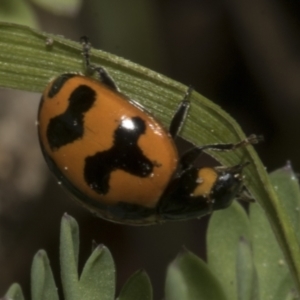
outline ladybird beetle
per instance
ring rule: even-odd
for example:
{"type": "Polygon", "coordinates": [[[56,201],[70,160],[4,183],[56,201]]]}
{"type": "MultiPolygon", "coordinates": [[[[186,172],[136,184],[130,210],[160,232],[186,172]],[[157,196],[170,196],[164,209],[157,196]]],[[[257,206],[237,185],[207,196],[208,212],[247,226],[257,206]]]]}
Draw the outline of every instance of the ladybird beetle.
{"type": "Polygon", "coordinates": [[[147,225],[172,220],[183,220],[200,217],[215,210],[227,208],[243,188],[242,171],[246,163],[230,167],[206,167],[200,168],[193,166],[194,160],[206,149],[225,151],[256,143],[259,137],[252,135],[238,144],[217,144],[194,147],[180,157],[174,142],[186,117],[190,104],[189,97],[193,90],[189,88],[173,117],[168,131],[149,113],[141,106],[121,93],[112,79],[102,67],[96,67],[90,64],[90,45],[87,38],[82,38],[84,61],[87,69],[98,73],[99,80],[77,73],[66,73],[59,76],[48,84],[41,98],[38,115],[38,135],[43,154],[50,169],[62,185],[70,192],[71,196],[102,218],[119,223],[137,225],[147,225]]]}

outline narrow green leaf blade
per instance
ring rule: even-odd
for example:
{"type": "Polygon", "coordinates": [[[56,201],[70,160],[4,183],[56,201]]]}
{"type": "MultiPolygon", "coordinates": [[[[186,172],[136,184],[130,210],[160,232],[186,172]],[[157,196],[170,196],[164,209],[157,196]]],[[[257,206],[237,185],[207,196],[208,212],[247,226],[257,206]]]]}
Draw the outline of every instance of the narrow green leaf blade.
{"type": "Polygon", "coordinates": [[[0,85],[4,87],[14,88],[31,91],[37,91],[41,92],[44,88],[49,80],[56,75],[69,71],[80,71],[82,68],[82,62],[80,52],[73,49],[77,46],[79,50],[79,44],[59,38],[60,42],[55,40],[52,46],[47,46],[47,41],[53,37],[27,27],[19,25],[7,23],[0,23],[0,45],[1,49],[0,56],[0,85]],[[68,46],[64,45],[64,40],[68,46]]]}
{"type": "Polygon", "coordinates": [[[165,290],[165,296],[166,300],[209,300],[213,299],[224,300],[230,298],[226,298],[223,290],[219,282],[209,269],[207,265],[199,258],[193,254],[187,251],[184,251],[168,266],[165,290]]]}
{"type": "Polygon", "coordinates": [[[82,274],[80,278],[79,287],[80,296],[78,299],[92,300],[94,299],[109,300],[113,300],[115,295],[115,268],[113,259],[109,250],[105,246],[101,245],[96,247],[86,263],[83,270],[82,274]]]}
{"type": "Polygon", "coordinates": [[[116,300],[138,300],[142,299],[145,300],[151,300],[153,299],[153,295],[152,286],[149,278],[146,272],[142,271],[138,271],[129,278],[129,279],[123,287],[119,296],[116,300]]]}
{"type": "Polygon", "coordinates": [[[215,212],[211,218],[208,226],[207,239],[208,265],[219,280],[229,300],[237,300],[237,287],[236,266],[238,246],[239,241],[242,237],[250,241],[251,239],[249,221],[245,211],[239,203],[234,202],[229,208],[215,212]]]}
{"type": "Polygon", "coordinates": [[[61,273],[61,277],[65,299],[68,300],[81,300],[78,297],[79,292],[78,273],[78,265],[79,243],[79,232],[78,225],[74,218],[64,213],[61,224],[60,245],[60,257],[61,273]]]}
{"type": "Polygon", "coordinates": [[[22,290],[19,284],[15,283],[13,284],[12,284],[5,295],[4,299],[2,300],[24,300],[24,296],[23,295],[22,290]]]}
{"type": "Polygon", "coordinates": [[[32,300],[59,300],[57,290],[50,265],[50,263],[46,253],[44,250],[40,250],[35,256],[33,262],[31,272],[31,290],[32,300]]]}

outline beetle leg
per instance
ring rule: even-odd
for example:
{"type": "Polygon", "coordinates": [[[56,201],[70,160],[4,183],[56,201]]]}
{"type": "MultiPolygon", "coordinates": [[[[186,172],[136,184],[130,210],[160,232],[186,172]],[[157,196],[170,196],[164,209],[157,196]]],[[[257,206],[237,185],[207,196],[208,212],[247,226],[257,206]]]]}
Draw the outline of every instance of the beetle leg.
{"type": "Polygon", "coordinates": [[[116,91],[120,91],[118,87],[114,81],[105,69],[102,67],[91,64],[90,59],[91,44],[90,43],[88,37],[84,36],[80,39],[82,46],[82,54],[84,58],[85,67],[87,72],[88,73],[92,74],[97,71],[100,81],[107,86],[116,91]]]}
{"type": "Polygon", "coordinates": [[[188,110],[190,106],[190,103],[189,98],[193,90],[194,89],[190,86],[186,92],[186,93],[183,99],[179,105],[171,121],[169,129],[169,132],[173,139],[175,139],[180,131],[185,120],[187,115],[188,110]]]}
{"type": "Polygon", "coordinates": [[[103,67],[96,67],[95,66],[94,71],[97,72],[101,82],[112,89],[116,91],[120,92],[120,90],[114,81],[108,73],[103,67]]]}
{"type": "Polygon", "coordinates": [[[245,139],[237,143],[217,144],[203,145],[205,146],[199,147],[194,147],[190,149],[181,156],[179,164],[181,166],[181,170],[183,170],[188,169],[203,152],[204,150],[225,151],[230,151],[243,147],[250,145],[256,144],[262,140],[262,136],[258,136],[254,134],[251,135],[245,139]]]}

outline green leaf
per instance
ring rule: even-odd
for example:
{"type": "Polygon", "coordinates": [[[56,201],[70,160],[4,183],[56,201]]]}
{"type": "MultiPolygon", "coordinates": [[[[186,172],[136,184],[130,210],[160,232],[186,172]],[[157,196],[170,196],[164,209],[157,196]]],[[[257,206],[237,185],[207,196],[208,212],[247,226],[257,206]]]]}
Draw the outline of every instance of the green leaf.
{"type": "Polygon", "coordinates": [[[66,300],[82,300],[78,297],[79,293],[78,270],[79,239],[79,232],[78,225],[74,218],[64,213],[61,224],[60,245],[60,256],[61,272],[61,276],[63,287],[64,295],[66,300]]]}
{"type": "Polygon", "coordinates": [[[250,220],[252,229],[253,241],[253,251],[255,264],[257,269],[260,288],[260,298],[263,299],[269,299],[268,298],[276,300],[278,294],[275,288],[289,273],[283,254],[274,235],[263,211],[258,204],[252,204],[250,207],[250,220]]]}
{"type": "Polygon", "coordinates": [[[293,230],[296,234],[299,242],[300,240],[300,193],[299,182],[297,176],[293,170],[291,164],[288,162],[284,167],[277,170],[271,173],[270,178],[275,190],[277,191],[278,195],[281,200],[283,208],[286,212],[287,221],[291,224],[293,230]]]}
{"type": "Polygon", "coordinates": [[[57,300],[59,299],[56,286],[54,280],[52,272],[50,265],[49,260],[45,251],[41,249],[35,256],[33,262],[31,272],[31,290],[32,300],[57,300]]]}
{"type": "Polygon", "coordinates": [[[37,21],[34,13],[30,6],[26,1],[22,0],[1,0],[0,5],[0,21],[3,22],[11,22],[24,25],[30,26],[35,28],[39,27],[37,25],[37,21]]]}
{"type": "Polygon", "coordinates": [[[108,249],[101,245],[94,250],[92,254],[89,258],[85,265],[81,276],[79,285],[80,295],[78,299],[92,300],[100,297],[101,294],[101,300],[113,300],[115,293],[115,269],[113,259],[108,249]]]}
{"type": "MultiPolygon", "coordinates": [[[[23,26],[0,23],[0,86],[20,89],[41,92],[51,78],[65,72],[84,72],[81,54],[81,45],[58,36],[42,33],[23,26]]],[[[92,50],[91,57],[93,63],[106,68],[124,93],[141,104],[158,118],[164,125],[168,126],[175,110],[182,99],[187,87],[162,75],[121,58],[98,50],[92,50]]],[[[208,152],[223,164],[229,166],[248,160],[251,164],[244,170],[245,184],[254,197],[261,205],[266,212],[268,218],[284,252],[288,264],[292,272],[297,289],[300,291],[300,246],[296,235],[292,228],[291,222],[276,193],[263,166],[252,147],[242,148],[230,153],[208,152]]],[[[220,143],[237,142],[245,138],[238,124],[225,112],[218,106],[194,91],[191,97],[191,108],[180,136],[197,145],[220,143]]]]}
{"type": "Polygon", "coordinates": [[[52,1],[46,0],[30,0],[33,2],[37,5],[38,5],[42,8],[54,14],[59,15],[69,16],[73,16],[77,14],[81,6],[82,2],[81,0],[62,0],[64,1],[58,0],[50,0],[52,1]]]}
{"type": "MultiPolygon", "coordinates": [[[[250,218],[253,235],[253,247],[255,263],[257,268],[260,286],[260,293],[261,299],[268,299],[265,297],[269,297],[275,300],[283,299],[284,291],[279,291],[278,288],[282,282],[287,281],[291,285],[292,277],[287,262],[269,223],[264,212],[258,204],[255,204],[250,206],[250,218]]],[[[300,204],[299,183],[289,163],[283,168],[279,169],[271,174],[272,183],[277,191],[282,203],[282,209],[285,213],[285,217],[282,221],[291,225],[290,230],[292,234],[296,233],[299,240],[299,212],[300,204]]]]}
{"type": "Polygon", "coordinates": [[[236,265],[238,254],[238,243],[241,238],[251,241],[250,227],[248,218],[244,210],[239,203],[234,202],[229,208],[214,212],[210,220],[208,229],[207,238],[208,265],[214,274],[215,274],[222,286],[228,299],[233,300],[238,300],[237,289],[236,265]]]}
{"type": "Polygon", "coordinates": [[[298,300],[299,298],[297,295],[297,293],[294,288],[294,284],[290,275],[289,273],[276,288],[276,290],[275,294],[277,299],[290,300],[298,300]]]}
{"type": "Polygon", "coordinates": [[[244,238],[241,238],[238,244],[237,263],[236,277],[237,279],[237,291],[239,300],[259,300],[259,288],[257,274],[255,266],[253,261],[253,257],[250,245],[244,238]]]}
{"type": "Polygon", "coordinates": [[[19,284],[15,283],[11,285],[9,289],[5,295],[5,298],[2,300],[11,300],[9,299],[16,300],[24,300],[24,296],[23,295],[22,290],[19,284]]]}
{"type": "Polygon", "coordinates": [[[167,273],[165,292],[166,300],[207,300],[216,299],[221,300],[230,299],[225,297],[224,292],[220,284],[204,262],[196,256],[188,251],[183,251],[168,268],[167,273]]]}
{"type": "Polygon", "coordinates": [[[149,278],[145,271],[138,271],[129,278],[129,279],[123,287],[119,296],[116,300],[152,300],[153,298],[153,293],[151,283],[149,278]]]}
{"type": "MultiPolygon", "coordinates": [[[[1,43],[0,64],[0,85],[4,87],[16,88],[38,92],[42,92],[49,80],[53,77],[65,72],[85,72],[81,53],[83,48],[80,44],[61,37],[39,32],[26,27],[10,24],[0,23],[0,39],[1,43]],[[49,39],[53,40],[52,46],[46,45],[49,39]]],[[[92,49],[91,59],[94,64],[100,65],[106,68],[124,93],[144,106],[156,116],[158,117],[167,127],[178,105],[183,98],[187,89],[184,85],[129,61],[100,50],[92,49]]],[[[240,141],[244,136],[239,127],[224,111],[201,95],[194,91],[191,97],[192,106],[182,133],[183,137],[197,144],[240,141]]],[[[249,152],[241,149],[229,154],[214,153],[216,157],[221,158],[230,165],[238,163],[242,160],[246,159],[245,154],[249,152]]]]}

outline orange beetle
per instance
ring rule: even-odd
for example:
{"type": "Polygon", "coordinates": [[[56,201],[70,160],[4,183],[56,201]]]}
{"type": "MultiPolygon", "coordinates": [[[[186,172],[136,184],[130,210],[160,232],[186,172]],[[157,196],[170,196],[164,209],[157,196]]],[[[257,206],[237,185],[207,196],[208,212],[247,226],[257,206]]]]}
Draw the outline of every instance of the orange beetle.
{"type": "Polygon", "coordinates": [[[99,73],[100,81],[77,73],[64,73],[50,82],[43,93],[38,114],[38,131],[41,148],[50,169],[76,200],[101,217],[119,223],[142,225],[151,224],[171,220],[181,220],[200,217],[217,209],[228,207],[236,195],[240,192],[243,185],[242,178],[242,170],[246,163],[231,167],[197,168],[192,165],[204,149],[229,150],[258,141],[255,135],[237,144],[218,144],[192,148],[180,158],[174,141],[185,119],[190,103],[188,99],[193,89],[189,89],[174,115],[168,131],[155,118],[136,102],[121,93],[112,79],[102,67],[93,67],[89,61],[89,44],[86,38],[82,38],[86,67],[99,73]]]}

